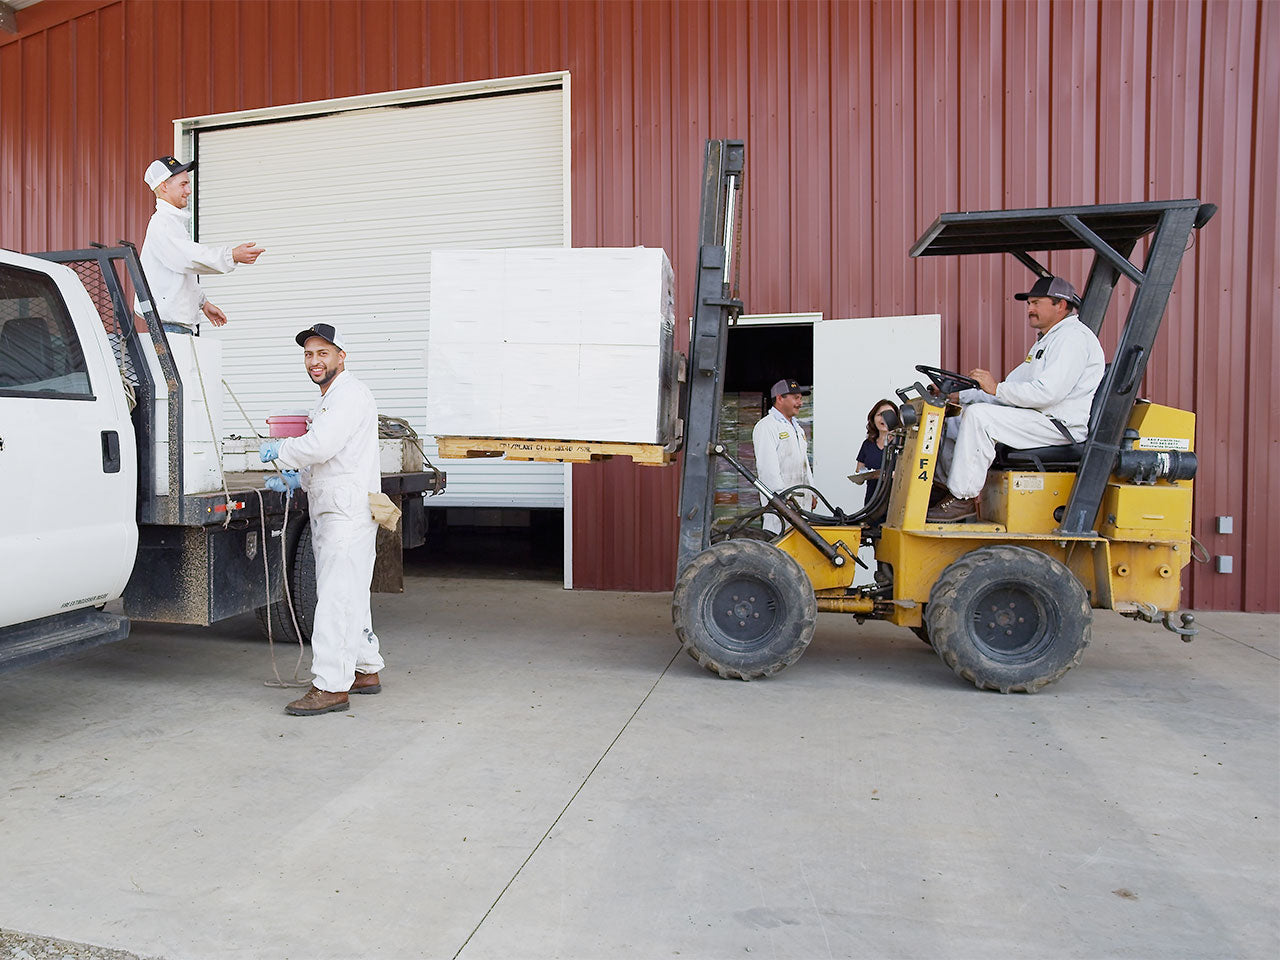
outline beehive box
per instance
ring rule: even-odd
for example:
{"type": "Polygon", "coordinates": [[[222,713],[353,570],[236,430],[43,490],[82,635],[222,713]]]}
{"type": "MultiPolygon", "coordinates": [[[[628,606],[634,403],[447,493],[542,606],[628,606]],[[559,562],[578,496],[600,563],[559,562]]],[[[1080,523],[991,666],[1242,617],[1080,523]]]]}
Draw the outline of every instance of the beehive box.
{"type": "Polygon", "coordinates": [[[647,248],[536,249],[444,250],[432,252],[427,371],[427,427],[436,436],[494,437],[666,444],[674,434],[677,388],[674,356],[674,277],[664,250],[647,248]]]}

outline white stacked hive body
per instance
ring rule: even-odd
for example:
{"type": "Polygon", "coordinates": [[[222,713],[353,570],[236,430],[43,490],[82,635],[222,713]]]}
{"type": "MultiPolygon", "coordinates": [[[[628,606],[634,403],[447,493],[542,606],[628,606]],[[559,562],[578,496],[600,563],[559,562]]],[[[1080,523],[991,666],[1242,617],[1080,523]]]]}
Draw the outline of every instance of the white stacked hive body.
{"type": "Polygon", "coordinates": [[[677,389],[673,348],[674,324],[673,273],[664,251],[655,248],[538,249],[442,250],[432,253],[430,330],[428,339],[427,426],[435,436],[524,438],[664,444],[672,437],[677,389]]]}
{"type": "MultiPolygon", "coordinates": [[[[214,492],[222,489],[217,450],[222,434],[222,344],[214,338],[172,334],[167,339],[182,388],[182,407],[181,416],[183,448],[181,493],[185,495],[214,492]]],[[[156,379],[155,448],[155,478],[158,490],[163,494],[168,491],[169,471],[168,391],[150,340],[145,336],[141,340],[156,379]]]]}

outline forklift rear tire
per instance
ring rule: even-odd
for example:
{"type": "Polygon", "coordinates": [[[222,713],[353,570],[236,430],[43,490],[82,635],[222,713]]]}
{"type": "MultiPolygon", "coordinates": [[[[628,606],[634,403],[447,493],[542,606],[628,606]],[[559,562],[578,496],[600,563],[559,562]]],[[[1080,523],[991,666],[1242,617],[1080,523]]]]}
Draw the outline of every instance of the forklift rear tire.
{"type": "Polygon", "coordinates": [[[1052,557],[1031,548],[1004,545],[974,550],[948,566],[933,585],[926,613],[927,632],[936,651],[957,675],[986,690],[1032,693],[1059,678],[1079,662],[1091,638],[1092,614],[1086,589],[1069,569],[1052,557]]]}
{"type": "MultiPolygon", "coordinates": [[[[287,569],[290,594],[303,642],[310,643],[316,600],[316,580],[314,555],[312,550],[310,525],[304,515],[300,532],[294,535],[294,543],[287,569]]],[[[300,640],[285,598],[270,604],[270,623],[271,635],[275,641],[296,644],[300,640]]],[[[268,634],[267,606],[257,608],[256,613],[265,638],[268,634]]],[[[273,581],[279,577],[279,555],[274,553],[270,572],[273,581]]]]}
{"type": "Polygon", "coordinates": [[[680,575],[673,596],[672,614],[675,630],[686,652],[703,666],[725,678],[748,680],[775,674],[799,658],[812,639],[818,609],[811,582],[797,560],[771,545],[750,539],[733,539],[714,544],[694,558],[680,575]]]}

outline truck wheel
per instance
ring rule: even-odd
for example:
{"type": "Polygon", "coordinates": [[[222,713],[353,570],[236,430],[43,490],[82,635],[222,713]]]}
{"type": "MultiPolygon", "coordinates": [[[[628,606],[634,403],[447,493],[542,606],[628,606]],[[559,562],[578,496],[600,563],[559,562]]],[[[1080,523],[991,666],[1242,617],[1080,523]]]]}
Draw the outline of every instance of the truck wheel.
{"type": "Polygon", "coordinates": [[[1078,579],[1062,563],[1034,549],[1016,546],[998,546],[976,549],[946,567],[933,586],[926,612],[927,633],[936,651],[956,674],[982,688],[1008,692],[1032,693],[1060,677],[1079,662],[1091,636],[1092,614],[1087,593],[1078,579]]]}
{"type": "Polygon", "coordinates": [[[773,675],[799,658],[811,640],[814,631],[817,609],[812,583],[796,560],[773,546],[751,539],[733,539],[714,544],[694,558],[680,575],[673,594],[672,614],[675,630],[687,653],[703,666],[725,678],[750,679],[773,675]]]}
{"type": "MultiPolygon", "coordinates": [[[[303,642],[310,643],[316,599],[316,580],[314,555],[312,550],[310,526],[304,516],[300,531],[293,535],[294,543],[287,571],[290,593],[303,642]]],[[[285,643],[297,643],[299,638],[285,598],[270,604],[271,630],[275,640],[285,643]]],[[[256,609],[257,618],[263,629],[263,636],[267,635],[267,606],[256,609]]],[[[273,580],[279,577],[279,557],[276,553],[270,573],[273,580]]]]}

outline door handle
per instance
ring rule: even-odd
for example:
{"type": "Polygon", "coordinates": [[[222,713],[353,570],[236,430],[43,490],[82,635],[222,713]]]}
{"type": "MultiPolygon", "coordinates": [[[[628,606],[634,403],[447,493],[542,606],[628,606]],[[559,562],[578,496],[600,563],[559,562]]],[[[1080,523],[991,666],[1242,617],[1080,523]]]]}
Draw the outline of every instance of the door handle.
{"type": "Polygon", "coordinates": [[[119,473],[121,469],[120,445],[118,432],[114,430],[103,430],[101,434],[102,458],[104,474],[119,473]]]}

